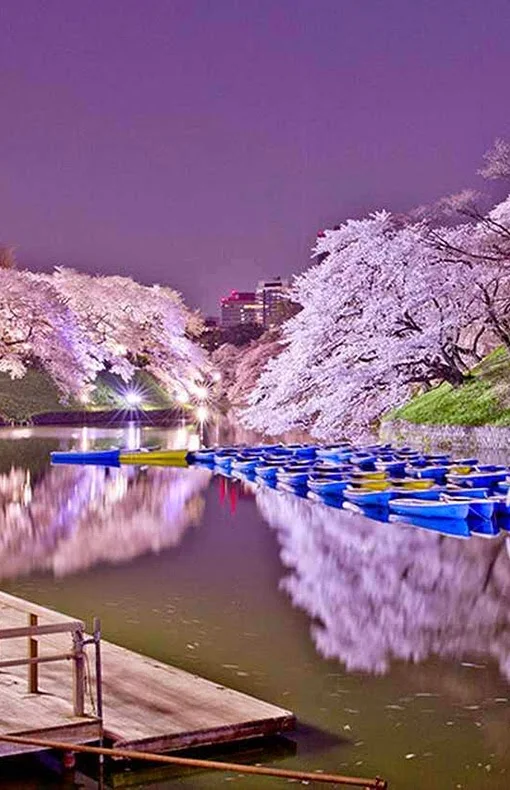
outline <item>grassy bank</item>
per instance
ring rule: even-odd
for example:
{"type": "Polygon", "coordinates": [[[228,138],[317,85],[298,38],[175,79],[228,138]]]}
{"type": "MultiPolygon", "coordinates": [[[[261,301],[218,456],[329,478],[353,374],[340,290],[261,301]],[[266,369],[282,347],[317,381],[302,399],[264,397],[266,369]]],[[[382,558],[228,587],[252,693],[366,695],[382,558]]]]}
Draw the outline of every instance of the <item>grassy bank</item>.
{"type": "MultiPolygon", "coordinates": [[[[117,410],[125,410],[126,404],[123,395],[128,388],[117,376],[109,373],[100,374],[93,399],[86,406],[72,399],[66,402],[62,402],[60,393],[51,379],[45,372],[32,369],[21,379],[12,380],[6,373],[0,373],[0,417],[6,421],[29,421],[37,415],[76,412],[95,412],[117,410]]],[[[142,397],[144,410],[171,409],[174,404],[152,376],[140,370],[129,387],[139,393],[142,397]]]]}
{"type": "Polygon", "coordinates": [[[463,385],[457,388],[445,383],[425,393],[418,395],[403,406],[386,416],[386,420],[400,419],[413,423],[476,426],[488,424],[498,426],[510,426],[510,358],[506,349],[501,347],[490,354],[476,367],[463,385]]]}

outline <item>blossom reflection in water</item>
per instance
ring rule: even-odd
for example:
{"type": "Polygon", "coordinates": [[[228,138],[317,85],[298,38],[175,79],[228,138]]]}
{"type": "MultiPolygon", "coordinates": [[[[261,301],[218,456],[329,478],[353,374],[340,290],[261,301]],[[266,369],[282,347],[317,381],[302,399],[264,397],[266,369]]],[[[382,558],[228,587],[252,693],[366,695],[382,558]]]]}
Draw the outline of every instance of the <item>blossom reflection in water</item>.
{"type": "Polygon", "coordinates": [[[116,563],[123,562],[143,553],[177,545],[188,527],[200,520],[203,504],[200,494],[210,482],[210,472],[201,469],[139,468],[108,469],[101,467],[64,467],[47,469],[37,483],[32,484],[29,470],[13,467],[8,474],[0,475],[0,570],[3,578],[14,577],[38,569],[51,569],[58,576],[89,567],[101,561],[116,563]]]}
{"type": "Polygon", "coordinates": [[[311,630],[316,649],[323,657],[340,659],[349,670],[382,674],[389,670],[392,659],[420,662],[434,655],[452,658],[481,654],[494,657],[505,677],[510,678],[510,565],[504,538],[489,541],[475,538],[460,540],[402,524],[377,524],[358,514],[335,509],[262,487],[256,497],[258,506],[266,521],[277,530],[282,562],[290,571],[281,583],[295,605],[303,609],[316,621],[311,630]]]}

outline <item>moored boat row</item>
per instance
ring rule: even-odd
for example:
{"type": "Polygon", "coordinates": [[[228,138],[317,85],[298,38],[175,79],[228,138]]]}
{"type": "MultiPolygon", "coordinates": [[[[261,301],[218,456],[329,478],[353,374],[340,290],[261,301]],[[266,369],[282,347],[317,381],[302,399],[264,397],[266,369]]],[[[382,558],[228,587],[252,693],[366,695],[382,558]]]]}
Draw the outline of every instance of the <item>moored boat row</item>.
{"type": "Polygon", "coordinates": [[[510,517],[510,509],[507,505],[507,493],[510,489],[510,476],[508,468],[502,465],[480,464],[477,458],[454,458],[447,454],[423,454],[410,447],[394,448],[389,443],[357,447],[345,441],[332,445],[292,444],[271,444],[248,447],[212,447],[193,452],[155,448],[136,450],[109,449],[80,453],[52,453],[52,463],[89,463],[116,466],[123,464],[186,466],[191,465],[204,465],[222,474],[255,480],[262,484],[280,487],[298,494],[314,496],[337,506],[343,502],[365,509],[384,509],[398,517],[425,519],[475,519],[488,521],[493,517],[510,517]]]}

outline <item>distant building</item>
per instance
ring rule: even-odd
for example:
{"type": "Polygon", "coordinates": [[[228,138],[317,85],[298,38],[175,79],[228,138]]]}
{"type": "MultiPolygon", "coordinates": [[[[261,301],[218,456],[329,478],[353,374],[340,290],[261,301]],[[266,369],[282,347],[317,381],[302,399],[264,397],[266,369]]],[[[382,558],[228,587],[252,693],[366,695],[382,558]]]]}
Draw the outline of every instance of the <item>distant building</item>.
{"type": "Polygon", "coordinates": [[[257,300],[262,317],[263,326],[267,329],[275,327],[281,323],[281,308],[282,302],[289,301],[289,296],[290,288],[288,280],[284,280],[279,276],[270,280],[259,282],[256,291],[257,300]]]}
{"type": "Polygon", "coordinates": [[[230,327],[242,324],[255,324],[262,323],[262,316],[261,309],[254,292],[241,292],[233,290],[229,296],[226,296],[221,299],[221,327],[230,327]]]}
{"type": "Polygon", "coordinates": [[[219,325],[219,321],[218,317],[214,316],[207,316],[204,320],[204,324],[207,329],[214,329],[218,327],[219,325]]]}

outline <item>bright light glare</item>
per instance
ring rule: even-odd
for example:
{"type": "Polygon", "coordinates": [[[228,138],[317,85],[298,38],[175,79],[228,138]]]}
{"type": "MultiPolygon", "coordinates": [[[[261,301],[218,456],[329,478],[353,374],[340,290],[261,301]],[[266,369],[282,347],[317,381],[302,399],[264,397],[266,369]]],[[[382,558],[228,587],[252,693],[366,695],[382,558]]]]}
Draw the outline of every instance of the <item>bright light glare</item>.
{"type": "Polygon", "coordinates": [[[211,377],[214,382],[218,382],[221,381],[221,373],[218,371],[213,371],[211,375],[211,377]]]}
{"type": "Polygon", "coordinates": [[[196,411],[196,415],[199,421],[202,422],[206,420],[208,416],[208,411],[207,407],[203,406],[199,406],[196,411]]]}
{"type": "Polygon", "coordinates": [[[196,395],[199,400],[204,400],[206,399],[208,395],[208,391],[205,387],[197,386],[195,391],[196,395]]]}
{"type": "Polygon", "coordinates": [[[142,400],[141,395],[135,392],[131,391],[126,393],[124,397],[127,405],[133,407],[141,404],[142,400]]]}
{"type": "Polygon", "coordinates": [[[87,392],[83,392],[79,397],[80,402],[85,405],[89,403],[90,401],[90,394],[87,392]]]}
{"type": "Polygon", "coordinates": [[[176,396],[176,399],[178,403],[183,404],[183,405],[188,403],[188,397],[187,393],[183,392],[179,392],[176,396]]]}

